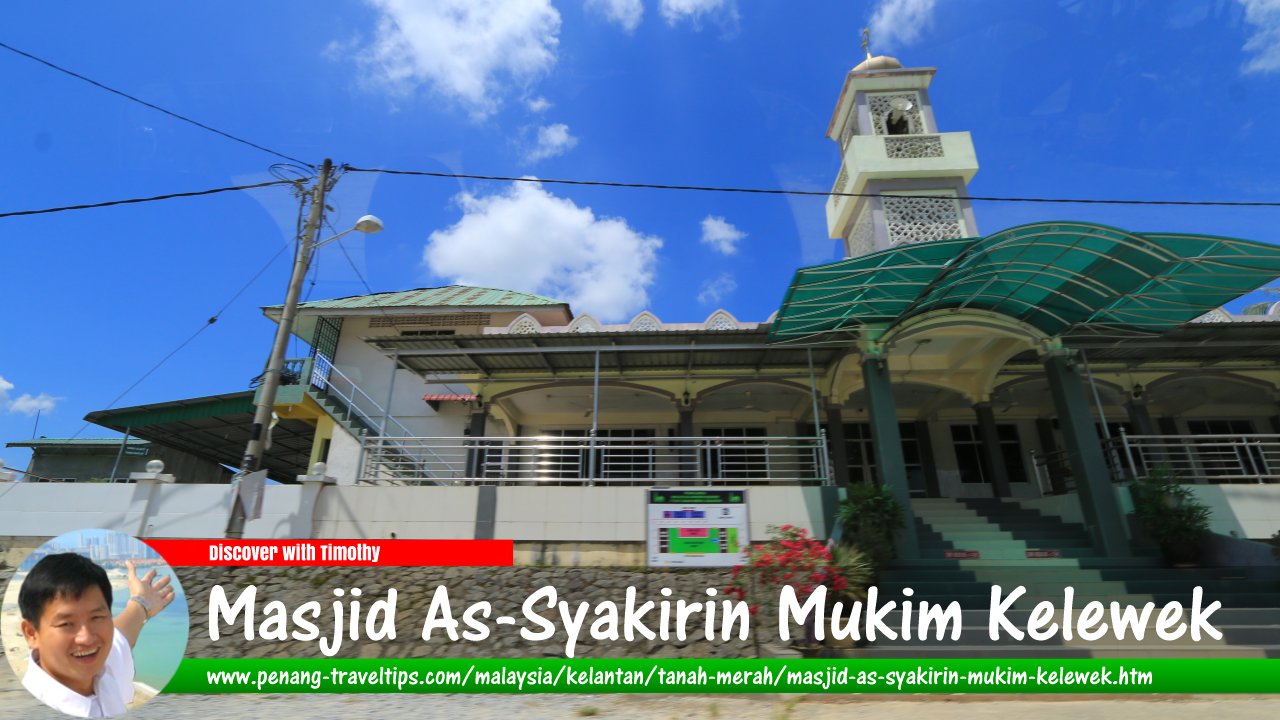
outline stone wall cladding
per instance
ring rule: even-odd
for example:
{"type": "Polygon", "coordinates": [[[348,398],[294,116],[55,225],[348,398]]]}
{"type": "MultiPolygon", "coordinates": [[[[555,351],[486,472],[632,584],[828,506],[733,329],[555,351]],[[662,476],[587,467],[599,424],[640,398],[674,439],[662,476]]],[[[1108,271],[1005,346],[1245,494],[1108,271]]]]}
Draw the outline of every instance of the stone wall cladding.
{"type": "MultiPolygon", "coordinates": [[[[281,600],[289,611],[309,600],[319,601],[324,611],[315,621],[324,637],[331,637],[333,589],[360,587],[362,613],[393,586],[397,591],[396,640],[369,641],[364,635],[362,619],[359,642],[345,637],[336,657],[420,658],[439,657],[563,657],[566,637],[557,609],[539,608],[541,614],[557,625],[558,633],[545,641],[529,642],[520,636],[520,629],[530,626],[520,609],[526,598],[538,589],[551,584],[573,610],[582,601],[590,604],[574,657],[732,658],[757,656],[756,643],[778,642],[776,628],[763,613],[756,617],[747,640],[709,641],[704,638],[704,618],[701,612],[689,620],[686,640],[671,639],[598,641],[588,636],[597,603],[611,601],[624,611],[627,586],[637,587],[637,606],[651,600],[656,606],[644,617],[647,627],[659,631],[658,601],[669,599],[673,604],[679,599],[698,604],[707,601],[706,588],[717,589],[717,633],[723,589],[732,582],[729,569],[676,570],[540,567],[488,568],[246,567],[242,568],[178,568],[177,573],[187,592],[191,614],[189,657],[324,657],[317,641],[245,640],[242,624],[221,626],[221,637],[216,642],[209,639],[209,598],[213,585],[222,585],[230,604],[245,586],[256,584],[258,623],[267,602],[281,600]],[[453,616],[460,621],[467,606],[486,599],[493,605],[490,636],[482,641],[452,640],[438,629],[427,642],[420,637],[431,601],[438,585],[447,586],[453,616]],[[505,614],[517,619],[515,625],[497,626],[492,619],[505,614]],[[668,599],[660,594],[662,587],[674,591],[668,599]]],[[[619,634],[626,626],[619,620],[619,634]]]]}

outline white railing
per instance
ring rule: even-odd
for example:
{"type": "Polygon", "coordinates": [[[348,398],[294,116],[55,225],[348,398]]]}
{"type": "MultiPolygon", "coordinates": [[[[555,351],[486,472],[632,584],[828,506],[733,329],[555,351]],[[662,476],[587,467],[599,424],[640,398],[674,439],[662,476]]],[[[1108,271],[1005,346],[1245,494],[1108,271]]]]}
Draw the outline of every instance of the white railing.
{"type": "Polygon", "coordinates": [[[1128,477],[1144,475],[1152,469],[1163,466],[1185,482],[1222,484],[1227,483],[1280,483],[1280,435],[1269,434],[1199,435],[1131,435],[1121,432],[1119,437],[1113,439],[1123,471],[1120,475],[1128,477]]]}
{"type": "MultiPolygon", "coordinates": [[[[293,375],[293,382],[300,384],[304,382],[340,404],[333,412],[346,415],[346,420],[357,419],[366,427],[377,431],[385,454],[395,454],[401,463],[442,462],[442,457],[421,458],[400,439],[411,434],[409,429],[373,399],[322,355],[317,354],[309,358],[286,360],[286,370],[293,375]]],[[[428,454],[434,452],[427,447],[428,454]]]]}
{"type": "Polygon", "coordinates": [[[329,362],[324,356],[318,354],[312,357],[310,385],[341,401],[345,407],[346,412],[357,417],[371,428],[382,428],[385,422],[387,435],[409,436],[411,432],[357,385],[329,362]]]}
{"type": "MultiPolygon", "coordinates": [[[[1280,435],[1254,434],[1232,435],[1129,435],[1122,430],[1119,435],[1103,443],[1103,453],[1113,480],[1118,481],[1144,476],[1156,468],[1164,467],[1183,482],[1217,484],[1240,483],[1280,483],[1280,435]]],[[[1060,449],[1050,453],[1032,453],[1033,466],[1042,491],[1051,492],[1053,478],[1058,478],[1068,491],[1076,486],[1067,451],[1060,449]]]]}
{"type": "Polygon", "coordinates": [[[675,437],[645,438],[540,436],[534,437],[366,438],[360,482],[403,484],[553,484],[576,485],[723,484],[730,485],[765,484],[829,485],[830,474],[825,440],[821,437],[675,437]]]}

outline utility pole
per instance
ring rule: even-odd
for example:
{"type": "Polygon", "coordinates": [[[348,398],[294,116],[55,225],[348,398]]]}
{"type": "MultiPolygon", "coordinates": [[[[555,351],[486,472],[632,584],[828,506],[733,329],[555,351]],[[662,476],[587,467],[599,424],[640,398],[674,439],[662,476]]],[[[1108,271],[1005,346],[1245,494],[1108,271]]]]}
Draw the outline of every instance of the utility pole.
{"type": "Polygon", "coordinates": [[[265,432],[271,417],[283,370],[287,344],[292,331],[301,289],[308,270],[316,239],[323,221],[326,194],[332,182],[332,160],[325,159],[311,191],[309,215],[297,248],[292,274],[268,362],[264,373],[248,442],[239,472],[233,482],[233,503],[226,530],[226,538],[238,538],[242,536],[246,520],[246,510],[240,490],[241,478],[260,469],[264,450],[265,432]]]}

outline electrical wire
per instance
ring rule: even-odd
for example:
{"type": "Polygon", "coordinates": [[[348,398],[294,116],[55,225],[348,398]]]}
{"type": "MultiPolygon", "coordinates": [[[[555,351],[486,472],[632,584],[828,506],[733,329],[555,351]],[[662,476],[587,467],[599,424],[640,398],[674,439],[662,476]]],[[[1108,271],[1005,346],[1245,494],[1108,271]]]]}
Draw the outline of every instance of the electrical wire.
{"type": "MultiPolygon", "coordinates": [[[[344,164],[344,171],[454,179],[460,179],[622,188],[796,196],[879,198],[919,198],[915,195],[897,195],[889,193],[860,193],[777,189],[642,183],[486,175],[403,170],[360,168],[344,164]]],[[[995,196],[966,196],[956,198],[971,201],[1034,203],[1177,206],[1272,207],[1280,207],[1280,202],[1252,201],[1200,201],[1017,197],[995,196]]]]}
{"type": "MultiPolygon", "coordinates": [[[[140,377],[112,400],[103,410],[110,410],[115,408],[116,404],[161,367],[170,359],[193,341],[206,330],[218,321],[221,315],[255,282],[266,272],[285,251],[290,248],[291,244],[287,242],[282,244],[281,248],[212,315],[205,321],[203,325],[157,362],[140,377]]],[[[75,439],[91,424],[86,421],[70,438],[75,439]]]]}
{"type": "Polygon", "coordinates": [[[236,136],[164,108],[114,88],[7,44],[0,42],[0,47],[73,77],[142,105],[231,140],[315,170],[314,165],[236,136]]]}
{"type": "MultiPolygon", "coordinates": [[[[379,294],[374,291],[348,252],[343,243],[341,237],[335,242],[341,250],[351,268],[369,295],[379,294]]],[[[443,386],[446,390],[456,393],[451,383],[443,381],[437,381],[437,383],[443,386]]],[[[378,305],[377,309],[384,318],[391,319],[392,315],[384,308],[378,305]]],[[[327,217],[323,220],[332,232],[337,233],[336,229],[329,221],[327,217]]],[[[399,367],[397,360],[397,368],[399,367]]]]}
{"type": "Polygon", "coordinates": [[[155,196],[49,208],[34,210],[15,211],[0,213],[0,219],[11,217],[26,216],[107,207],[172,199],[212,195],[220,193],[283,185],[295,185],[296,181],[286,180],[276,180],[257,184],[225,187],[199,191],[176,193],[155,196]]]}

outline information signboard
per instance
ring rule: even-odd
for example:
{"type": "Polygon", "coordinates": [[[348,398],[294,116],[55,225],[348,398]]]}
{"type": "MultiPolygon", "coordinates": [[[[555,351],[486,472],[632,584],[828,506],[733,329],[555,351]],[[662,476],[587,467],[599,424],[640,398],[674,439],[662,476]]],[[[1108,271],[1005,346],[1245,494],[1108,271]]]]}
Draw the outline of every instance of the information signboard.
{"type": "Polygon", "coordinates": [[[647,531],[649,567],[724,567],[743,564],[750,539],[745,489],[675,489],[655,488],[648,491],[647,531]]]}

